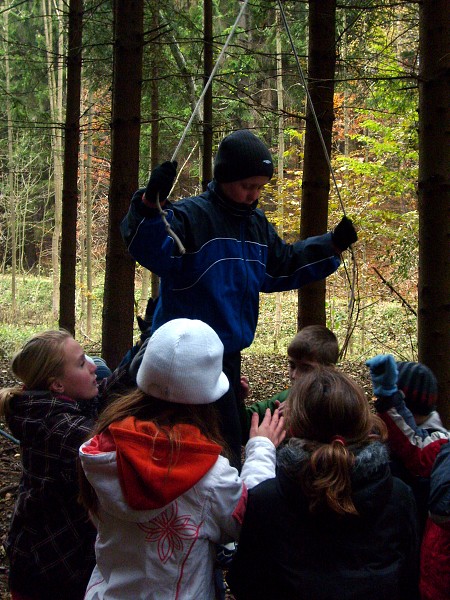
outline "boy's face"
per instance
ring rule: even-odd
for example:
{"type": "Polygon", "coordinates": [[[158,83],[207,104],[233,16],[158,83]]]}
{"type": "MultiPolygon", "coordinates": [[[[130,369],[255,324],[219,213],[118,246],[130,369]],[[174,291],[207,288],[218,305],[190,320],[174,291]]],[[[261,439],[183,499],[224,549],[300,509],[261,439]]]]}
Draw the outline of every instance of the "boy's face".
{"type": "Polygon", "coordinates": [[[224,194],[231,200],[237,203],[242,204],[251,205],[259,198],[262,188],[269,182],[269,178],[264,176],[253,176],[253,177],[231,182],[224,182],[220,184],[220,186],[224,194]]]}
{"type": "Polygon", "coordinates": [[[292,384],[304,374],[314,369],[318,364],[317,362],[311,360],[305,359],[295,359],[289,356],[288,357],[289,373],[289,377],[291,384],[292,384]]]}

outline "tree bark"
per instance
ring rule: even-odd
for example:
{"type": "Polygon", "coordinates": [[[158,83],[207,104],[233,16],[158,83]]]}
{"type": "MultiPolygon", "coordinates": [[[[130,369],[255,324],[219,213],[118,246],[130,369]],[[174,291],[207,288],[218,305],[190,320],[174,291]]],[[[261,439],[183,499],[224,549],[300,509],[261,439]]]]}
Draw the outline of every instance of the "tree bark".
{"type": "Polygon", "coordinates": [[[448,139],[450,108],[449,86],[450,78],[450,39],[449,20],[443,16],[448,14],[448,0],[424,0],[420,5],[420,69],[419,102],[419,178],[418,193],[419,219],[419,273],[418,296],[418,345],[419,361],[427,365],[437,377],[439,386],[438,409],[446,426],[450,428],[450,371],[449,367],[450,345],[450,320],[449,313],[450,291],[449,247],[450,223],[450,183],[449,179],[450,147],[448,139]]]}
{"type": "Polygon", "coordinates": [[[88,91],[88,123],[86,173],[86,285],[87,295],[86,332],[89,337],[92,331],[93,313],[93,263],[92,240],[93,206],[92,179],[92,168],[93,146],[92,132],[93,130],[93,113],[92,109],[93,101],[93,95],[91,90],[88,91]]]}
{"type": "Polygon", "coordinates": [[[11,234],[11,316],[14,320],[16,316],[17,305],[16,286],[17,255],[16,218],[16,195],[15,191],[13,167],[14,162],[13,153],[13,125],[11,105],[10,73],[9,54],[9,47],[8,43],[9,37],[9,5],[4,14],[4,26],[5,34],[4,49],[6,100],[7,126],[8,150],[8,188],[10,212],[8,222],[11,234]]]}
{"type": "Polygon", "coordinates": [[[135,263],[127,251],[120,234],[120,223],[127,211],[133,193],[138,188],[139,172],[139,150],[141,110],[143,44],[143,0],[114,0],[114,64],[112,102],[112,144],[111,173],[109,195],[109,215],[102,330],[102,356],[111,368],[115,368],[133,342],[134,299],[134,285],[135,263]]]}
{"type": "Polygon", "coordinates": [[[63,179],[62,210],[61,265],[59,326],[75,334],[75,302],[76,280],[76,257],[77,241],[76,237],[77,221],[78,185],[78,174],[80,135],[81,68],[82,64],[82,37],[83,15],[83,0],[69,0],[68,35],[67,81],[63,179]]]}
{"type": "MultiPolygon", "coordinates": [[[[158,80],[160,65],[160,54],[158,50],[158,46],[154,45],[151,49],[151,58],[153,77],[151,83],[151,149],[150,156],[151,158],[150,171],[158,165],[160,158],[159,151],[160,111],[159,106],[160,102],[158,80]]],[[[160,15],[159,0],[154,1],[152,7],[152,27],[155,32],[160,28],[160,15]]],[[[159,278],[156,274],[152,273],[148,276],[150,277],[151,297],[155,300],[159,294],[159,278]]],[[[146,299],[143,294],[141,295],[142,308],[145,312],[146,303],[146,299]]]]}
{"type": "Polygon", "coordinates": [[[61,232],[62,192],[62,136],[61,132],[63,116],[63,85],[65,70],[60,62],[60,58],[63,54],[64,27],[62,22],[63,16],[63,0],[57,0],[53,9],[53,3],[47,0],[42,0],[42,10],[44,17],[44,27],[47,56],[47,66],[50,108],[52,127],[52,148],[54,191],[54,226],[52,238],[52,280],[53,285],[52,304],[53,318],[58,318],[59,302],[59,252],[61,232]],[[53,25],[54,19],[57,23],[56,42],[54,42],[53,25]],[[57,57],[54,63],[54,56],[57,57]]]}
{"type": "MultiPolygon", "coordinates": [[[[336,0],[309,0],[309,7],[308,87],[328,155],[331,155],[331,146],[332,128],[334,119],[333,102],[336,53],[335,43],[336,9],[336,0]]],[[[330,171],[313,116],[310,103],[308,103],[306,115],[305,150],[302,189],[300,239],[325,233],[327,229],[329,188],[330,188],[330,171]]],[[[313,324],[326,324],[325,302],[326,292],[325,280],[303,286],[299,291],[298,328],[313,324]]]]}
{"type": "MultiPolygon", "coordinates": [[[[212,81],[203,98],[203,123],[202,174],[202,191],[206,190],[208,184],[212,179],[212,164],[213,130],[212,126],[213,116],[213,92],[212,87],[213,83],[212,81]]],[[[213,69],[213,20],[212,16],[213,10],[213,5],[212,0],[204,0],[204,86],[208,81],[213,69]]]]}
{"type": "MultiPolygon", "coordinates": [[[[284,138],[284,111],[283,78],[282,48],[281,39],[281,17],[279,9],[275,11],[276,19],[276,62],[277,66],[276,79],[277,100],[278,122],[278,166],[277,170],[278,188],[278,204],[277,208],[278,220],[277,233],[282,239],[283,235],[283,222],[284,216],[283,193],[284,171],[284,153],[285,149],[284,138]]],[[[273,345],[274,349],[278,349],[278,342],[281,330],[282,314],[282,292],[276,292],[275,314],[274,335],[274,341],[273,345]]]]}

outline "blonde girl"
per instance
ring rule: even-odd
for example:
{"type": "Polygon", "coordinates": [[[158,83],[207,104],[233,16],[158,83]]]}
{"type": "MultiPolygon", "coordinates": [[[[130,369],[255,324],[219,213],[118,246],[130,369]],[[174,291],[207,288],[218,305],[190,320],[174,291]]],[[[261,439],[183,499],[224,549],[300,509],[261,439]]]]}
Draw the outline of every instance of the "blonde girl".
{"type": "Polygon", "coordinates": [[[19,440],[23,470],[10,528],[5,544],[10,567],[9,584],[12,600],[44,600],[62,598],[66,600],[82,600],[94,563],[94,544],[96,531],[89,519],[86,510],[77,502],[78,490],[77,468],[78,448],[89,434],[96,420],[98,411],[97,395],[96,366],[87,360],[80,344],[65,330],[51,330],[34,335],[12,359],[11,370],[21,385],[0,391],[0,411],[14,437],[19,440]]]}

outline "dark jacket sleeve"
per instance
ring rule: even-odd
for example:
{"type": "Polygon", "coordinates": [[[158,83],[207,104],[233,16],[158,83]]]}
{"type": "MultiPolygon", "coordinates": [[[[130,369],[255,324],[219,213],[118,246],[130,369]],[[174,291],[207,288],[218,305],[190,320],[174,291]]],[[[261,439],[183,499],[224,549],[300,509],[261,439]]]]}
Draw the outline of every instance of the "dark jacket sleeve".
{"type": "MultiPolygon", "coordinates": [[[[264,568],[261,563],[261,554],[257,551],[260,547],[259,540],[259,532],[264,528],[264,519],[258,516],[258,512],[251,507],[251,502],[247,507],[243,527],[238,544],[236,554],[226,576],[226,580],[236,600],[261,600],[269,597],[268,592],[270,573],[267,573],[268,577],[263,576],[264,568]]],[[[250,489],[249,495],[251,498],[252,492],[250,489]]]]}
{"type": "Polygon", "coordinates": [[[249,430],[251,423],[252,415],[256,412],[259,416],[260,424],[265,415],[267,408],[270,408],[272,415],[275,409],[275,404],[277,401],[281,403],[285,401],[287,397],[289,390],[284,390],[276,394],[269,399],[256,402],[246,407],[246,416],[248,428],[249,430]]]}
{"type": "Polygon", "coordinates": [[[268,292],[285,291],[298,288],[311,282],[321,280],[337,270],[340,264],[340,258],[333,245],[331,233],[311,237],[292,244],[288,244],[278,236],[273,226],[268,222],[268,258],[265,281],[261,291],[268,292]]]}
{"type": "MultiPolygon", "coordinates": [[[[156,209],[145,207],[141,200],[143,190],[138,190],[133,197],[127,214],[122,221],[120,227],[122,237],[130,254],[137,262],[157,275],[162,276],[169,267],[170,260],[174,249],[174,241],[168,234],[163,220],[156,209]]],[[[167,222],[173,227],[174,214],[168,201],[165,207],[167,222]]],[[[179,229],[181,224],[177,223],[177,231],[179,235],[184,235],[179,229]]]]}
{"type": "Polygon", "coordinates": [[[439,431],[430,433],[416,426],[413,416],[405,404],[403,395],[400,391],[390,397],[376,399],[375,407],[379,415],[387,426],[388,430],[390,448],[412,474],[424,477],[429,477],[436,458],[443,445],[448,443],[450,434],[439,431]]]}
{"type": "Polygon", "coordinates": [[[450,530],[450,445],[446,444],[440,451],[437,456],[431,475],[429,501],[428,505],[431,519],[436,523],[450,530]]]}

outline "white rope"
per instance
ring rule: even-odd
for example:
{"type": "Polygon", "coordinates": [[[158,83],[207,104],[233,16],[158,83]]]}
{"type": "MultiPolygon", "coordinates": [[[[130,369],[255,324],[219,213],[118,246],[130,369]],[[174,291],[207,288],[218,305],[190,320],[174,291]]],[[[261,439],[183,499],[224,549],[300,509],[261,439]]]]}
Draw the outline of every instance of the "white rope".
{"type": "MultiPolygon", "coordinates": [[[[176,148],[171,159],[171,163],[175,160],[196,115],[207,91],[221,63],[226,50],[229,45],[249,0],[244,0],[238,15],[221,51],[199,98],[176,148]]],[[[185,249],[181,241],[171,228],[166,218],[166,212],[161,207],[159,200],[159,196],[157,196],[156,203],[159,213],[164,223],[167,233],[176,243],[181,254],[185,254],[185,249]]]]}
{"type": "MultiPolygon", "coordinates": [[[[312,100],[293,40],[282,4],[281,0],[277,0],[278,5],[286,32],[288,36],[300,76],[307,98],[308,103],[314,120],[317,131],[335,188],[344,217],[345,215],[345,208],[340,193],[331,161],[322,133],[315,109],[312,100]]],[[[349,284],[350,292],[350,298],[348,303],[349,323],[352,319],[356,300],[355,288],[357,291],[357,285],[358,267],[352,246],[350,245],[348,249],[352,260],[353,269],[352,270],[352,277],[350,277],[344,257],[342,260],[346,276],[349,284]]],[[[341,349],[341,353],[346,351],[350,337],[356,323],[356,321],[352,329],[349,325],[345,341],[341,349]]]]}
{"type": "Polygon", "coordinates": [[[343,214],[345,217],[345,209],[337,183],[331,161],[322,133],[315,109],[312,100],[302,68],[299,59],[290,31],[282,4],[281,0],[277,0],[279,8],[283,21],[284,26],[289,39],[292,50],[293,51],[297,66],[307,98],[308,103],[314,120],[317,131],[324,153],[336,190],[343,214]]]}
{"type": "Polygon", "coordinates": [[[172,156],[171,161],[174,161],[197,113],[203,99],[221,62],[227,48],[233,36],[235,31],[249,0],[244,0],[238,15],[222,49],[220,54],[199,98],[180,140],[172,156]]]}

